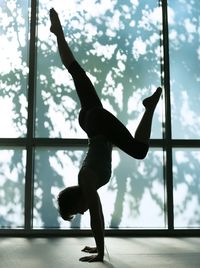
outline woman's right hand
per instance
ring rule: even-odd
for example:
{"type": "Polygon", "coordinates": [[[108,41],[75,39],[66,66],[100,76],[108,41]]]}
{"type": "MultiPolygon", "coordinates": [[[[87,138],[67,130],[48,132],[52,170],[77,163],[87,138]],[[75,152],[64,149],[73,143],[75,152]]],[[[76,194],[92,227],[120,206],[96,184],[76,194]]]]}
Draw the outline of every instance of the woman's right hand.
{"type": "Polygon", "coordinates": [[[97,253],[97,248],[95,247],[91,247],[85,246],[81,251],[89,253],[97,253]]]}

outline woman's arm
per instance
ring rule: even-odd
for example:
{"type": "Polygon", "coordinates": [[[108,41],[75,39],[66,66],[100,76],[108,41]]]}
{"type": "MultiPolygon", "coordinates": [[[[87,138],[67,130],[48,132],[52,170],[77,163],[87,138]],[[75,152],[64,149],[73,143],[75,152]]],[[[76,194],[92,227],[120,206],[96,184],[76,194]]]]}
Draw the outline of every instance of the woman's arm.
{"type": "Polygon", "coordinates": [[[88,169],[84,169],[79,175],[79,179],[81,188],[83,192],[84,198],[85,198],[88,205],[89,210],[90,214],[90,221],[91,227],[94,237],[96,243],[97,251],[97,255],[93,255],[84,257],[79,260],[82,261],[86,261],[90,262],[99,261],[103,261],[104,255],[104,220],[101,202],[97,191],[95,185],[95,175],[92,171],[88,169]]]}
{"type": "Polygon", "coordinates": [[[99,257],[103,260],[104,254],[104,219],[103,215],[101,202],[99,196],[97,192],[94,194],[96,195],[95,200],[93,198],[93,203],[91,203],[91,205],[89,209],[90,212],[91,226],[94,236],[96,244],[99,257]]]}
{"type": "Polygon", "coordinates": [[[103,261],[104,257],[104,221],[103,216],[101,203],[97,191],[96,194],[92,193],[93,197],[90,196],[91,200],[93,200],[93,202],[91,204],[89,209],[90,213],[91,228],[93,233],[96,244],[97,250],[97,255],[93,255],[87,256],[80,258],[80,261],[91,262],[103,261]]]}

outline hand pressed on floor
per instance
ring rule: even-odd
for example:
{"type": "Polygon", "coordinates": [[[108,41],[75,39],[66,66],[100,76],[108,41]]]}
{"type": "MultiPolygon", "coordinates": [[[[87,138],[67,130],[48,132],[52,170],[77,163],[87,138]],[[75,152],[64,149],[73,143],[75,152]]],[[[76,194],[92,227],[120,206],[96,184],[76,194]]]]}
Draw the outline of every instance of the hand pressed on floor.
{"type": "Polygon", "coordinates": [[[89,253],[97,253],[97,248],[95,247],[90,247],[86,246],[86,247],[81,250],[81,251],[89,253]]]}

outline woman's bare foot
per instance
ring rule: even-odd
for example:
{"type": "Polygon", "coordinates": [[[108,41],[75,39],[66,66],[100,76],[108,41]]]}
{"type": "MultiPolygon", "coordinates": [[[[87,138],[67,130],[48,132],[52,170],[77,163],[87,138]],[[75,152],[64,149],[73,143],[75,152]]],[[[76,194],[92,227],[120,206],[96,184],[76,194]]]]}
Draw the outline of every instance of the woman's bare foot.
{"type": "Polygon", "coordinates": [[[146,109],[149,110],[153,110],[155,109],[158,102],[160,98],[162,92],[162,88],[160,87],[158,87],[156,91],[155,91],[153,95],[143,100],[143,104],[146,109]]]}
{"type": "Polygon", "coordinates": [[[50,31],[56,35],[59,35],[57,34],[62,33],[62,28],[59,17],[57,13],[54,8],[51,8],[49,14],[50,14],[50,18],[51,24],[50,31]]]}

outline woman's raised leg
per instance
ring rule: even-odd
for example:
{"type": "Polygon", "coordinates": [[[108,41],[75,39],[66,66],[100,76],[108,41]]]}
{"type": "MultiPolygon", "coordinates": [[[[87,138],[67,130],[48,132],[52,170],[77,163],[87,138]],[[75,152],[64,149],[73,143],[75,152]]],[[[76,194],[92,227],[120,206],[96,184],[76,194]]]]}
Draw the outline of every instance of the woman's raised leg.
{"type": "Polygon", "coordinates": [[[153,95],[145,99],[143,103],[145,110],[144,114],[139,124],[135,133],[134,138],[129,131],[123,124],[122,122],[117,119],[114,115],[104,109],[94,109],[90,111],[91,115],[88,116],[88,123],[87,121],[88,129],[92,129],[91,134],[93,136],[101,134],[105,136],[116,146],[129,155],[137,159],[143,159],[146,155],[148,151],[149,147],[149,142],[151,131],[153,115],[156,107],[161,95],[162,89],[158,88],[153,95]]]}
{"type": "Polygon", "coordinates": [[[56,11],[52,8],[51,10],[50,8],[50,18],[51,24],[50,31],[56,36],[58,45],[59,52],[62,62],[67,69],[69,68],[69,67],[75,60],[74,56],[65,39],[64,33],[61,25],[59,17],[56,11]]]}
{"type": "Polygon", "coordinates": [[[92,136],[101,134],[106,136],[111,141],[122,150],[133,157],[140,159],[145,157],[148,151],[152,122],[154,111],[161,95],[162,89],[159,87],[153,95],[143,101],[143,103],[145,110],[144,114],[139,124],[135,133],[135,137],[133,137],[126,127],[115,117],[110,113],[103,109],[99,109],[98,108],[103,108],[100,100],[90,80],[84,71],[77,62],[68,44],[65,39],[61,24],[57,13],[54,9],[50,9],[50,14],[51,26],[50,31],[56,35],[60,57],[64,65],[72,75],[75,84],[76,90],[80,100],[82,108],[81,118],[82,118],[84,122],[86,112],[91,110],[93,120],[87,122],[87,129],[82,125],[83,129],[86,130],[92,129],[92,136]],[[91,109],[96,107],[97,109],[91,109]]]}
{"type": "Polygon", "coordinates": [[[150,137],[151,133],[152,121],[155,109],[160,98],[162,91],[163,90],[159,87],[154,93],[153,95],[143,100],[143,104],[145,108],[145,111],[143,116],[139,124],[135,133],[135,139],[139,141],[148,144],[149,142],[150,137]]]}
{"type": "Polygon", "coordinates": [[[50,15],[51,25],[50,31],[56,36],[57,40],[58,48],[61,59],[63,64],[67,69],[72,76],[79,99],[80,100],[82,109],[87,110],[91,109],[93,107],[102,107],[102,105],[93,85],[88,77],[85,72],[76,60],[65,38],[63,30],[60,21],[59,17],[56,11],[52,8],[50,11],[50,15]]]}

